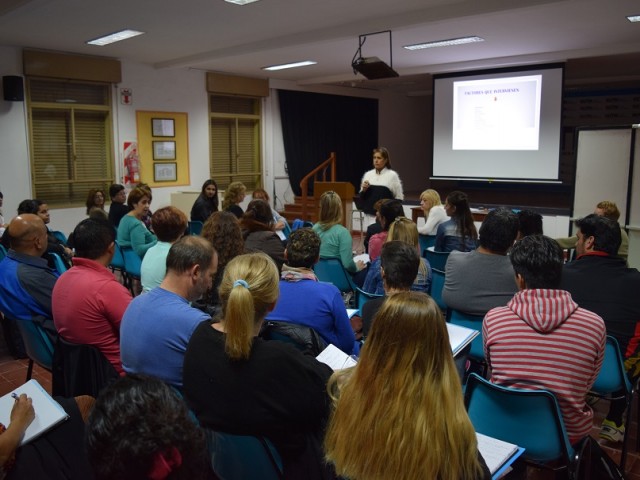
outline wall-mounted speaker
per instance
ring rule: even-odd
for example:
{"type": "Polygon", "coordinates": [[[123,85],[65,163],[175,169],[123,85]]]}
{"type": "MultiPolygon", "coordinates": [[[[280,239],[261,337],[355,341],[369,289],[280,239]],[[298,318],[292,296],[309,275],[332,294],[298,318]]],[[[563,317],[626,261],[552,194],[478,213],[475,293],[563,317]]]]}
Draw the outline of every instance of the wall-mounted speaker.
{"type": "Polygon", "coordinates": [[[24,101],[24,93],[23,78],[20,76],[2,76],[3,90],[3,97],[5,101],[24,101]]]}

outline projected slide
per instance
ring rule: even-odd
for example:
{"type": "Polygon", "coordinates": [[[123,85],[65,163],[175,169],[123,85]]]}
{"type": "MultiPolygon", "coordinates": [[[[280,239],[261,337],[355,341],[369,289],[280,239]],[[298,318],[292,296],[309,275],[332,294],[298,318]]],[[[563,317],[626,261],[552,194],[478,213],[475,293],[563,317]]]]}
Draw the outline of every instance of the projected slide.
{"type": "Polygon", "coordinates": [[[507,179],[542,182],[559,180],[561,117],[563,82],[563,64],[558,64],[535,65],[434,75],[433,104],[433,178],[471,179],[481,181],[507,179]]]}
{"type": "Polygon", "coordinates": [[[539,134],[542,74],[525,76],[476,80],[454,81],[453,86],[453,115],[452,150],[537,150],[539,146],[539,134]]]}

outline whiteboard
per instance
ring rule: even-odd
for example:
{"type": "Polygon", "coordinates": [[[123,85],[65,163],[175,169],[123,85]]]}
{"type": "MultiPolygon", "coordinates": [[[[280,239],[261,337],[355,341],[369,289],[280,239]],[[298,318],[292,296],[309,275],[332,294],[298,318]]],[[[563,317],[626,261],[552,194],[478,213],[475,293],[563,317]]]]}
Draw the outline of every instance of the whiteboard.
{"type": "Polygon", "coordinates": [[[625,220],[624,216],[626,211],[631,147],[631,128],[622,129],[579,130],[576,169],[574,202],[573,207],[573,217],[577,219],[593,212],[598,202],[605,200],[612,201],[616,203],[621,213],[621,225],[625,220]]]}

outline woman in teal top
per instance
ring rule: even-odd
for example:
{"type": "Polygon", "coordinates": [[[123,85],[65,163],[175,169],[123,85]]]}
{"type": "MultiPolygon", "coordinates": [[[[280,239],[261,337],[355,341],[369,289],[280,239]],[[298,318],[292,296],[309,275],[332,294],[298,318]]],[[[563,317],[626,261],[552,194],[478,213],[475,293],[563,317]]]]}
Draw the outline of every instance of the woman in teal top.
{"type": "Polygon", "coordinates": [[[143,217],[148,214],[151,201],[150,192],[136,187],[128,194],[127,203],[132,209],[129,213],[122,218],[118,227],[117,236],[117,241],[121,247],[131,247],[142,259],[148,250],[158,242],[156,236],[150,232],[142,221],[143,217]]]}
{"type": "Polygon", "coordinates": [[[332,191],[326,191],[320,198],[320,220],[313,226],[313,230],[318,234],[321,240],[320,253],[320,257],[335,257],[340,258],[345,269],[351,273],[354,274],[363,269],[365,265],[363,261],[354,262],[352,252],[353,240],[348,230],[340,224],[342,217],[342,202],[340,196],[336,193],[332,191]]]}

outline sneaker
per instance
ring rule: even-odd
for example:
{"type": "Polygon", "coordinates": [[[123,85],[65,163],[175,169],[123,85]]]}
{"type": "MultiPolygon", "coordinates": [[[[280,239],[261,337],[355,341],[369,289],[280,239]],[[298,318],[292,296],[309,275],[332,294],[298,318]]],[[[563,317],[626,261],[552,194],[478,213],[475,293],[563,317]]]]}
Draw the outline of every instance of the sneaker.
{"type": "Polygon", "coordinates": [[[601,428],[599,436],[604,439],[613,442],[622,442],[624,438],[625,428],[624,424],[618,427],[613,421],[604,418],[601,428]]]}

